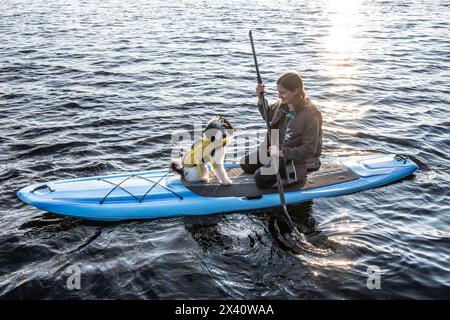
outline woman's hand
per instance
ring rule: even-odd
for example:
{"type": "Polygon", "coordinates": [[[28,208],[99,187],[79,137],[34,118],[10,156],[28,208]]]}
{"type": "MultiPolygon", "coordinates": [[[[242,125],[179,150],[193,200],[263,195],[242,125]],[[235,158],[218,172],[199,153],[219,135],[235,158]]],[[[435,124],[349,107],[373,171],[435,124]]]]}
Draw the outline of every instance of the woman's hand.
{"type": "Polygon", "coordinates": [[[265,92],[265,88],[264,90],[265,85],[262,83],[263,84],[258,84],[256,88],[256,91],[258,95],[258,97],[265,92]]]}
{"type": "Polygon", "coordinates": [[[278,146],[274,145],[273,145],[269,147],[269,152],[270,156],[274,156],[278,158],[284,157],[283,156],[283,154],[281,150],[279,150],[278,146]]]}

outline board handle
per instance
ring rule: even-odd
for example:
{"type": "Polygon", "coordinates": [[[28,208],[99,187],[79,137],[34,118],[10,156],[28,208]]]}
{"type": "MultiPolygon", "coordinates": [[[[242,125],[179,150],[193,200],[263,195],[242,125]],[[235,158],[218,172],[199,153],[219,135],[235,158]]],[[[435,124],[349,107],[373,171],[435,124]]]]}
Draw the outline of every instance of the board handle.
{"type": "Polygon", "coordinates": [[[38,186],[29,192],[33,193],[38,190],[44,189],[48,189],[50,192],[54,192],[55,190],[51,188],[46,184],[38,186]]]}

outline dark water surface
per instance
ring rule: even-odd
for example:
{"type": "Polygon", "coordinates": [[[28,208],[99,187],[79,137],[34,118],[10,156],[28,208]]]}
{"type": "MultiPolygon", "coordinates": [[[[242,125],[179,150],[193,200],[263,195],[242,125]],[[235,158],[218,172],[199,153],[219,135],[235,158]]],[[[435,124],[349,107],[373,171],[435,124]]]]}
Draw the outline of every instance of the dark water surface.
{"type": "Polygon", "coordinates": [[[36,2],[13,0],[0,2],[0,298],[83,298],[118,299],[214,298],[259,299],[448,298],[450,294],[450,138],[450,90],[450,9],[448,1],[258,1],[228,1],[224,4],[211,1],[101,1],[56,1],[36,2]],[[276,217],[277,209],[199,217],[182,217],[121,223],[95,223],[54,216],[23,204],[14,193],[34,182],[167,167],[174,144],[171,140],[173,130],[187,129],[217,113],[225,114],[241,136],[265,127],[255,107],[255,74],[247,32],[253,28],[261,70],[270,100],[276,98],[275,80],[282,71],[296,68],[303,76],[308,94],[320,107],[324,116],[324,158],[379,153],[401,153],[415,157],[421,168],[413,177],[384,187],[336,198],[322,199],[289,208],[292,218],[314,249],[294,254],[284,245],[285,227],[276,217]],[[377,266],[381,271],[381,289],[368,290],[368,266],[377,266]],[[68,269],[75,266],[81,270],[81,290],[67,289],[68,269]]]}

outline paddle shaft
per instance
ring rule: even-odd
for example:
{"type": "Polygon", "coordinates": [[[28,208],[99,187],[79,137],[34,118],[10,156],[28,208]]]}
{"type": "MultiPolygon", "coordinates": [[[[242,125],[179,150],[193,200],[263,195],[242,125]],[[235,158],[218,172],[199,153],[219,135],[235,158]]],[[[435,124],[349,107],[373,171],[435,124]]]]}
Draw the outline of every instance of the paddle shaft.
{"type": "MultiPolygon", "coordinates": [[[[293,224],[291,219],[287,210],[284,190],[281,177],[278,169],[276,175],[277,182],[281,205],[283,214],[284,214],[289,226],[293,232],[297,234],[297,231],[293,224]]],[[[268,117],[268,109],[267,102],[264,96],[264,93],[260,93],[260,98],[262,99],[263,107],[268,134],[268,138],[267,140],[268,144],[268,148],[270,147],[271,143],[270,139],[271,135],[271,131],[270,124],[268,117]]],[[[250,29],[249,34],[251,43],[253,55],[257,76],[258,84],[262,84],[262,79],[259,70],[253,39],[252,35],[252,31],[250,29]]],[[[271,156],[271,161],[280,161],[275,156],[271,156]]]]}

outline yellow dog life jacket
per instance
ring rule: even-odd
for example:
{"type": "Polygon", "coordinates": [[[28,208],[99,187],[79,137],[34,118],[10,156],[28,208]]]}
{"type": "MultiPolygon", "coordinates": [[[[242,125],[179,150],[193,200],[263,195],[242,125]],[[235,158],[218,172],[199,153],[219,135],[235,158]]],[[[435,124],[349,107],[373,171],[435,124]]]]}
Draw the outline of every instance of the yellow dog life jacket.
{"type": "Polygon", "coordinates": [[[207,140],[201,140],[197,141],[185,155],[182,161],[184,167],[191,167],[196,166],[197,171],[200,177],[202,176],[202,173],[200,164],[204,163],[207,158],[211,163],[213,168],[216,169],[217,165],[213,157],[215,149],[220,146],[224,146],[230,142],[226,138],[222,141],[214,142],[207,140]]]}

